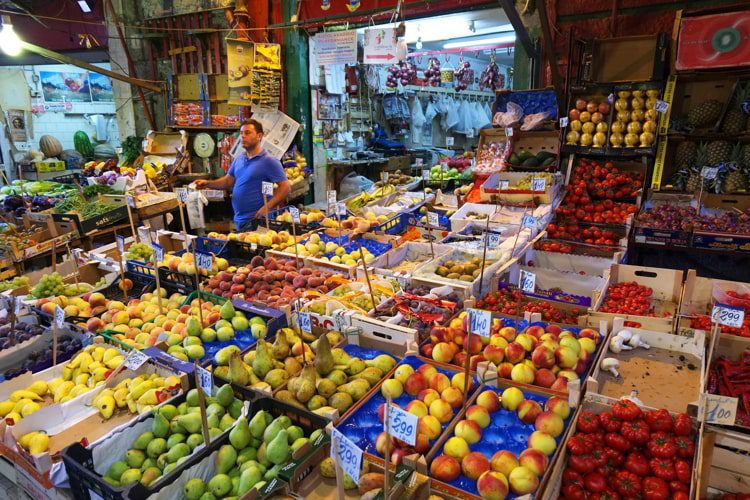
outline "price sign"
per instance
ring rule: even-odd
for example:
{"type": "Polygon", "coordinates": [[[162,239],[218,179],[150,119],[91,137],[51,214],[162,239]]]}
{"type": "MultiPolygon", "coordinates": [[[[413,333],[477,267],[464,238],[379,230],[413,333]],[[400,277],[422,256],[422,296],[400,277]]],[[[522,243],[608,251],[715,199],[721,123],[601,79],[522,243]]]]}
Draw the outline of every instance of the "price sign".
{"type": "Polygon", "coordinates": [[[298,315],[298,325],[301,331],[309,333],[311,332],[311,321],[310,314],[301,312],[298,315]]]}
{"type": "Polygon", "coordinates": [[[487,246],[490,248],[494,248],[498,247],[500,243],[500,239],[501,239],[499,234],[492,232],[488,232],[490,233],[486,233],[487,242],[487,246]]]}
{"type": "Polygon", "coordinates": [[[439,165],[441,165],[441,169],[443,172],[447,172],[449,169],[448,164],[447,162],[443,162],[439,165]]]}
{"type": "Polygon", "coordinates": [[[290,206],[289,211],[292,217],[293,222],[296,223],[300,223],[300,215],[299,210],[295,207],[291,207],[290,206]]]}
{"type": "Polygon", "coordinates": [[[20,298],[16,297],[13,297],[14,307],[14,312],[16,316],[20,315],[23,306],[23,302],[20,298]]]}
{"type": "Polygon", "coordinates": [[[337,429],[333,427],[331,436],[333,442],[331,448],[331,457],[352,479],[358,484],[362,461],[362,450],[346,437],[337,429]],[[338,444],[338,453],[336,453],[336,441],[338,444]]]}
{"type": "Polygon", "coordinates": [[[346,216],[347,212],[346,204],[343,202],[337,202],[336,205],[336,214],[339,216],[346,216]]]}
{"type": "Polygon", "coordinates": [[[212,395],[213,388],[213,384],[211,372],[197,365],[199,379],[200,387],[208,397],[212,395]]]}
{"type": "Polygon", "coordinates": [[[562,128],[564,128],[568,126],[569,121],[568,117],[561,117],[559,121],[561,129],[562,128]]]}
{"type": "Polygon", "coordinates": [[[428,225],[436,227],[440,226],[439,225],[439,217],[437,213],[433,212],[428,212],[427,215],[428,225]]]}
{"type": "Polygon", "coordinates": [[[273,183],[264,181],[263,183],[262,181],[262,194],[265,195],[269,196],[273,196],[273,183]]]}
{"type": "Polygon", "coordinates": [[[447,136],[446,139],[446,146],[450,146],[449,147],[454,145],[454,137],[450,136],[447,136]]]}
{"type": "Polygon", "coordinates": [[[474,130],[475,129],[471,128],[470,129],[466,131],[466,137],[469,138],[474,138],[475,134],[474,130]]]}
{"type": "Polygon", "coordinates": [[[660,113],[662,113],[666,112],[669,108],[669,104],[665,101],[658,99],[657,99],[655,107],[655,110],[660,113]]]}
{"type": "Polygon", "coordinates": [[[711,423],[725,425],[734,425],[736,419],[736,415],[738,403],[738,398],[726,396],[722,396],[711,394],[702,394],[703,398],[704,410],[703,415],[706,423],[711,423]]]}
{"type": "Polygon", "coordinates": [[[213,257],[211,254],[200,252],[196,252],[197,264],[199,269],[203,269],[207,271],[211,271],[213,263],[213,257]]]}
{"type": "Polygon", "coordinates": [[[469,316],[472,332],[483,337],[490,337],[492,321],[491,312],[489,311],[478,309],[469,309],[469,316]]]}
{"type": "Polygon", "coordinates": [[[54,318],[57,328],[62,328],[64,324],[65,316],[64,310],[58,305],[55,310],[55,316],[54,318]]]}
{"type": "Polygon", "coordinates": [[[505,129],[505,133],[507,137],[512,137],[513,135],[513,127],[506,127],[505,129]]]}
{"type": "Polygon", "coordinates": [[[396,406],[392,405],[388,408],[389,417],[388,420],[388,433],[395,438],[405,442],[410,445],[415,445],[419,418],[415,415],[405,411],[396,406]]]}
{"type": "Polygon", "coordinates": [[[615,98],[614,94],[612,93],[610,93],[607,99],[609,103],[613,103],[615,98]]]}
{"type": "Polygon", "coordinates": [[[423,159],[421,158],[416,158],[415,162],[415,166],[418,167],[424,166],[423,165],[423,159]]]}
{"type": "Polygon", "coordinates": [[[151,243],[151,235],[150,228],[145,226],[139,226],[137,229],[139,240],[144,243],[151,243]]]}
{"type": "Polygon", "coordinates": [[[162,262],[164,259],[164,249],[161,245],[156,243],[152,243],[152,249],[154,253],[155,260],[158,262],[162,262]]]}
{"type": "Polygon", "coordinates": [[[184,203],[183,204],[187,203],[188,199],[188,192],[187,188],[176,188],[175,191],[180,202],[184,203]]]}
{"type": "Polygon", "coordinates": [[[117,235],[116,238],[116,242],[118,250],[121,254],[125,253],[125,237],[121,235],[117,235]]]}
{"type": "Polygon", "coordinates": [[[148,361],[149,356],[142,352],[134,348],[128,355],[123,362],[126,367],[134,371],[141,367],[144,363],[148,361]]]}
{"type": "Polygon", "coordinates": [[[406,291],[407,288],[409,283],[409,279],[407,275],[397,274],[396,279],[402,291],[406,291]]]}
{"type": "Polygon", "coordinates": [[[499,189],[502,190],[508,190],[509,188],[509,180],[500,180],[499,183],[499,189]]]}
{"type": "Polygon", "coordinates": [[[345,326],[344,309],[340,309],[333,312],[333,316],[336,326],[336,331],[342,332],[345,326]]]}
{"type": "Polygon", "coordinates": [[[423,169],[422,172],[422,179],[426,181],[429,180],[430,171],[427,169],[423,169]]]}
{"type": "Polygon", "coordinates": [[[717,303],[712,310],[712,322],[731,327],[738,328],[742,327],[744,320],[744,309],[742,308],[719,303],[717,303]]]}
{"type": "Polygon", "coordinates": [[[715,179],[718,173],[718,167],[712,167],[704,166],[701,171],[701,175],[704,179],[709,180],[715,179]]]}
{"type": "Polygon", "coordinates": [[[133,196],[129,195],[125,197],[127,198],[126,199],[127,205],[131,207],[132,208],[136,208],[136,204],[135,199],[133,196]]]}
{"type": "Polygon", "coordinates": [[[381,180],[383,183],[387,183],[389,178],[389,173],[384,171],[380,173],[381,180]]]}
{"type": "Polygon", "coordinates": [[[536,218],[528,214],[523,217],[522,224],[523,227],[533,227],[537,224],[537,220],[536,218]]]}
{"type": "Polygon", "coordinates": [[[327,191],[327,200],[329,205],[335,205],[337,202],[337,194],[336,190],[331,190],[327,191]]]}
{"type": "Polygon", "coordinates": [[[535,274],[525,270],[521,270],[519,278],[519,287],[522,291],[532,293],[535,291],[535,274]]]}
{"type": "Polygon", "coordinates": [[[544,191],[546,186],[546,179],[544,178],[532,178],[531,183],[531,187],[532,191],[544,191]]]}

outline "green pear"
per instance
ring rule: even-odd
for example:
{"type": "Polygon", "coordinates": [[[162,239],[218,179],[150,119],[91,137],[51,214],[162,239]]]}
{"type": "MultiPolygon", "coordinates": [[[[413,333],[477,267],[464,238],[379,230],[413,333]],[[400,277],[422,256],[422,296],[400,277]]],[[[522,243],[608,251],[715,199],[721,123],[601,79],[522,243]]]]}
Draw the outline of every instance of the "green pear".
{"type": "Polygon", "coordinates": [[[227,300],[220,308],[220,315],[222,319],[227,320],[231,320],[235,315],[235,310],[231,301],[227,300]]]}
{"type": "Polygon", "coordinates": [[[314,443],[319,437],[324,435],[325,433],[326,432],[322,429],[316,429],[309,437],[310,441],[314,443]]]}
{"type": "Polygon", "coordinates": [[[186,431],[184,427],[180,424],[179,419],[179,418],[184,415],[179,415],[176,417],[170,423],[170,432],[173,434],[179,433],[184,434],[186,434],[186,431]]]}
{"type": "Polygon", "coordinates": [[[189,390],[186,396],[186,401],[189,407],[195,407],[199,406],[199,403],[198,390],[194,388],[189,390]]]}
{"type": "Polygon", "coordinates": [[[249,446],[240,451],[238,454],[237,462],[240,466],[245,463],[249,461],[254,461],[257,456],[257,449],[253,447],[249,446]]]}
{"type": "Polygon", "coordinates": [[[190,413],[190,414],[178,416],[177,420],[182,427],[189,433],[196,433],[201,431],[202,425],[202,421],[201,417],[199,413],[190,413]]]}
{"type": "Polygon", "coordinates": [[[310,441],[309,440],[309,439],[305,437],[300,437],[293,442],[290,447],[292,453],[303,446],[310,441]]]}
{"type": "Polygon", "coordinates": [[[249,386],[251,382],[250,377],[250,371],[247,366],[240,358],[239,354],[235,353],[232,353],[229,358],[229,378],[231,382],[241,386],[249,386]]]}
{"type": "Polygon", "coordinates": [[[148,445],[155,437],[153,433],[148,431],[141,434],[132,444],[132,448],[138,450],[145,450],[148,445]]]}
{"type": "Polygon", "coordinates": [[[225,414],[220,421],[220,423],[219,427],[222,431],[226,431],[228,429],[233,425],[235,421],[229,414],[225,414]]]}
{"type": "Polygon", "coordinates": [[[183,494],[186,500],[199,500],[206,490],[206,486],[203,480],[199,478],[192,478],[185,483],[183,487],[183,494]]]}
{"type": "Polygon", "coordinates": [[[272,389],[276,389],[288,381],[289,375],[285,369],[271,369],[265,376],[264,381],[270,385],[272,389]]]}
{"type": "Polygon", "coordinates": [[[214,427],[218,427],[220,423],[220,419],[216,414],[212,414],[207,416],[207,422],[208,428],[214,427]]]}
{"type": "Polygon", "coordinates": [[[240,497],[249,491],[262,479],[262,475],[260,470],[257,466],[253,466],[247,468],[243,470],[240,476],[240,481],[238,491],[237,493],[240,497]]]}
{"type": "Polygon", "coordinates": [[[283,424],[279,419],[275,419],[268,427],[267,426],[264,432],[263,437],[264,442],[269,443],[273,440],[280,431],[284,429],[283,424]]]}
{"type": "Polygon", "coordinates": [[[267,443],[263,442],[258,449],[257,454],[257,460],[260,464],[269,465],[270,467],[270,461],[268,461],[267,456],[267,443]]]}
{"type": "Polygon", "coordinates": [[[226,412],[225,407],[218,403],[212,403],[206,407],[206,415],[216,415],[220,419],[226,412]]]}
{"type": "Polygon", "coordinates": [[[329,373],[325,378],[334,382],[337,387],[346,383],[347,381],[347,375],[344,371],[336,369],[329,373]]]}
{"type": "Polygon", "coordinates": [[[277,465],[282,464],[287,461],[290,455],[290,447],[288,441],[288,435],[286,430],[282,430],[268,443],[266,455],[269,461],[277,465]]]}
{"type": "Polygon", "coordinates": [[[256,376],[263,378],[273,367],[273,362],[272,355],[269,351],[268,344],[263,339],[259,339],[256,348],[256,356],[252,363],[252,369],[256,376]]]}
{"type": "Polygon", "coordinates": [[[314,411],[322,407],[327,405],[327,399],[319,394],[315,394],[307,403],[306,406],[309,411],[314,411]]]}
{"type": "Polygon", "coordinates": [[[148,457],[143,463],[140,468],[142,472],[145,472],[148,468],[155,467],[159,469],[157,460],[154,458],[148,457]]]}
{"type": "Polygon", "coordinates": [[[216,392],[215,397],[217,401],[222,407],[227,408],[231,405],[234,400],[234,394],[232,388],[230,384],[223,384],[216,392]]]}
{"type": "Polygon", "coordinates": [[[239,347],[235,345],[230,345],[219,350],[214,356],[214,360],[216,365],[223,366],[228,366],[230,356],[234,353],[239,354],[241,351],[239,347]]]}
{"type": "Polygon", "coordinates": [[[381,354],[376,357],[372,360],[366,361],[366,364],[371,367],[376,367],[380,369],[383,373],[386,373],[392,369],[396,364],[396,362],[394,358],[386,354],[381,354]]]}
{"type": "Polygon", "coordinates": [[[281,470],[283,464],[276,464],[265,472],[264,477],[263,479],[266,481],[270,481],[278,476],[278,474],[281,470]]]}
{"type": "Polygon", "coordinates": [[[304,436],[304,431],[301,427],[294,425],[290,425],[286,430],[288,434],[290,444],[300,438],[304,436]]]}
{"type": "Polygon", "coordinates": [[[202,332],[202,326],[199,320],[194,316],[190,316],[186,323],[186,328],[188,336],[193,337],[199,337],[202,332]]]}
{"type": "Polygon", "coordinates": [[[237,453],[233,446],[229,445],[224,445],[220,448],[216,458],[216,471],[220,474],[226,474],[235,466],[237,458],[237,453]]]}
{"type": "Polygon", "coordinates": [[[140,481],[142,474],[139,468],[132,468],[123,472],[120,481],[120,485],[124,486],[140,481]]]}
{"type": "Polygon", "coordinates": [[[169,421],[161,413],[157,413],[154,417],[152,424],[152,431],[155,437],[160,438],[165,438],[169,434],[170,426],[169,421]]]}
{"type": "Polygon", "coordinates": [[[243,405],[242,401],[238,399],[234,399],[228,407],[228,411],[232,418],[239,418],[242,412],[243,405]]]}
{"type": "Polygon", "coordinates": [[[319,338],[314,363],[315,368],[320,375],[324,376],[331,372],[334,368],[334,360],[331,352],[331,348],[327,336],[324,335],[319,338]]]}
{"type": "Polygon", "coordinates": [[[204,441],[203,435],[200,433],[196,433],[189,435],[186,440],[186,444],[191,448],[191,450],[195,448],[197,446],[203,443],[204,441]]]}
{"type": "Polygon", "coordinates": [[[143,472],[140,481],[143,486],[147,487],[162,475],[162,471],[156,467],[150,467],[143,472]]]}
{"type": "Polygon", "coordinates": [[[230,476],[232,483],[232,488],[230,492],[230,497],[226,497],[229,498],[233,496],[235,498],[239,490],[239,485],[240,479],[239,472],[237,472],[237,474],[233,476],[231,474],[230,476]]]}
{"type": "Polygon", "coordinates": [[[127,463],[123,461],[116,461],[111,465],[106,474],[106,476],[114,480],[119,481],[122,475],[129,467],[127,463]]]}
{"type": "Polygon", "coordinates": [[[163,438],[156,438],[149,443],[146,452],[148,457],[156,459],[156,458],[167,450],[167,441],[163,438]]]}
{"type": "Polygon", "coordinates": [[[163,416],[166,420],[171,421],[178,413],[178,408],[171,404],[164,404],[159,410],[159,414],[163,416]]]}
{"type": "Polygon", "coordinates": [[[236,424],[229,433],[229,441],[236,449],[241,450],[248,445],[252,437],[247,419],[246,417],[240,417],[236,422],[236,424]]]}
{"type": "Polygon", "coordinates": [[[317,380],[316,387],[318,394],[326,398],[330,397],[332,395],[336,392],[337,387],[336,383],[332,380],[328,378],[322,378],[317,380]]]}
{"type": "Polygon", "coordinates": [[[253,416],[249,423],[249,429],[252,436],[256,438],[261,438],[263,435],[267,425],[265,415],[264,416],[265,410],[261,410],[253,416]]]}
{"type": "Polygon", "coordinates": [[[186,400],[178,405],[177,410],[178,415],[183,415],[187,412],[188,404],[186,400]]]}
{"type": "Polygon", "coordinates": [[[290,346],[286,336],[285,330],[281,329],[276,333],[276,337],[272,347],[273,357],[278,360],[283,360],[289,356],[290,352],[290,346]]]}
{"type": "Polygon", "coordinates": [[[208,490],[217,497],[220,498],[225,496],[231,491],[232,485],[231,479],[228,475],[224,474],[217,474],[209,480],[208,485],[208,490]]]}
{"type": "Polygon", "coordinates": [[[210,492],[206,492],[198,499],[201,500],[218,500],[217,497],[210,492]]]}
{"type": "Polygon", "coordinates": [[[169,463],[173,463],[177,462],[180,458],[187,457],[192,451],[187,443],[178,443],[172,448],[167,452],[167,460],[169,463]]]}
{"type": "Polygon", "coordinates": [[[354,358],[350,364],[346,368],[346,373],[351,376],[359,373],[363,371],[367,367],[366,363],[362,360],[358,358],[354,358]]]}
{"type": "Polygon", "coordinates": [[[209,342],[213,342],[217,339],[217,334],[215,330],[214,329],[209,327],[210,328],[204,328],[200,334],[200,338],[204,343],[209,342]]]}
{"type": "Polygon", "coordinates": [[[177,467],[178,463],[176,462],[174,463],[168,463],[164,466],[163,470],[163,474],[166,475],[168,474],[177,467]]]}
{"type": "MultiPolygon", "coordinates": [[[[131,469],[139,469],[142,465],[146,458],[146,454],[141,450],[130,449],[126,452],[125,456],[125,460],[128,465],[131,469]]],[[[122,479],[119,480],[122,482],[122,479]]]]}
{"type": "Polygon", "coordinates": [[[213,427],[209,429],[209,440],[213,440],[214,437],[221,435],[224,432],[219,428],[217,428],[213,427]]]}
{"type": "Polygon", "coordinates": [[[371,387],[376,384],[384,377],[384,373],[379,368],[375,367],[369,367],[364,370],[356,375],[352,377],[352,380],[361,379],[367,380],[371,387]]]}
{"type": "Polygon", "coordinates": [[[330,397],[328,401],[328,405],[332,407],[338,409],[339,415],[343,415],[354,403],[354,400],[351,395],[343,392],[338,392],[330,397]]]}

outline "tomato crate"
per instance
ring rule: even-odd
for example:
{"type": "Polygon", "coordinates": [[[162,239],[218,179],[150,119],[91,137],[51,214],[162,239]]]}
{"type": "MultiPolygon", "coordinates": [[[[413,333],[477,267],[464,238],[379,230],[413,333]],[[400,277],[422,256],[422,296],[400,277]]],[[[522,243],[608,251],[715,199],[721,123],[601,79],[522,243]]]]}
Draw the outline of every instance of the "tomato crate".
{"type": "MultiPolygon", "coordinates": [[[[696,329],[702,329],[708,333],[711,329],[710,318],[713,306],[717,299],[717,295],[722,298],[721,294],[714,295],[715,288],[722,287],[739,290],[747,285],[739,282],[709,278],[698,277],[696,270],[687,270],[687,276],[684,284],[676,329],[677,334],[687,334],[696,329]]],[[[739,334],[741,330],[722,325],[720,331],[724,334],[739,334]]],[[[750,318],[746,319],[743,326],[743,330],[747,328],[750,318]]]]}

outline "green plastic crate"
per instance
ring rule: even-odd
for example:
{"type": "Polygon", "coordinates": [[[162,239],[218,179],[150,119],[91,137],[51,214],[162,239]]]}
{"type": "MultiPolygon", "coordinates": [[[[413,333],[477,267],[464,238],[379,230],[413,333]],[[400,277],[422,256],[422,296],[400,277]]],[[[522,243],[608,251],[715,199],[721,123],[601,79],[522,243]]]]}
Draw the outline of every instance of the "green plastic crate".
{"type": "Polygon", "coordinates": [[[205,291],[192,291],[187,297],[183,303],[183,305],[189,305],[192,301],[198,297],[197,293],[200,293],[200,298],[205,301],[208,301],[212,303],[217,305],[221,305],[225,303],[228,299],[205,291]]]}

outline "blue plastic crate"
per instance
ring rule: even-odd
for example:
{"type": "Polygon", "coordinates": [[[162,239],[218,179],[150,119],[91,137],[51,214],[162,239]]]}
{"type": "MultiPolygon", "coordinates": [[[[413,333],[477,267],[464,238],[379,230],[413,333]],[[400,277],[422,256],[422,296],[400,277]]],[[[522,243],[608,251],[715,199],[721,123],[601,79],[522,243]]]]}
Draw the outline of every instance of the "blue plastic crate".
{"type": "MultiPolygon", "coordinates": [[[[360,238],[356,240],[342,245],[346,252],[349,253],[358,250],[360,245],[370,251],[373,255],[378,256],[386,252],[392,248],[391,244],[383,243],[364,238],[360,238]]],[[[329,258],[336,254],[334,252],[330,252],[323,255],[329,258]]]]}
{"type": "Polygon", "coordinates": [[[407,227],[408,227],[406,221],[403,216],[403,214],[398,214],[381,224],[375,227],[374,231],[392,235],[397,235],[401,234],[406,231],[407,227]]]}
{"type": "Polygon", "coordinates": [[[557,120],[557,98],[554,89],[531,89],[533,90],[511,91],[498,93],[496,99],[494,107],[494,112],[506,112],[508,102],[512,102],[522,107],[525,115],[546,112],[550,113],[549,120],[557,120]]]}

